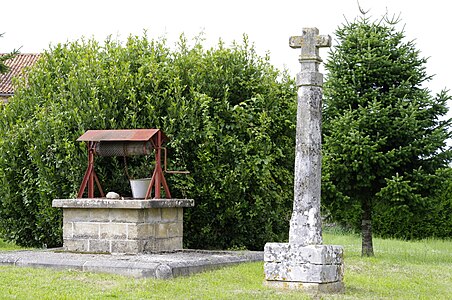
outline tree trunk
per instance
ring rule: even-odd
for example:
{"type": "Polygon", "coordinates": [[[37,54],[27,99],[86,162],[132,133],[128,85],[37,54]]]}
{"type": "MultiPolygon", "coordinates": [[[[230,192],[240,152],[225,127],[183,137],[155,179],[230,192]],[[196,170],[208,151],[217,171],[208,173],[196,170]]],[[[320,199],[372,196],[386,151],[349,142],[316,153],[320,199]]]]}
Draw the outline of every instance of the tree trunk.
{"type": "Polygon", "coordinates": [[[367,199],[363,199],[361,203],[362,207],[362,256],[368,256],[366,257],[374,256],[372,237],[372,230],[371,226],[372,220],[372,206],[371,201],[368,197],[367,199]]]}

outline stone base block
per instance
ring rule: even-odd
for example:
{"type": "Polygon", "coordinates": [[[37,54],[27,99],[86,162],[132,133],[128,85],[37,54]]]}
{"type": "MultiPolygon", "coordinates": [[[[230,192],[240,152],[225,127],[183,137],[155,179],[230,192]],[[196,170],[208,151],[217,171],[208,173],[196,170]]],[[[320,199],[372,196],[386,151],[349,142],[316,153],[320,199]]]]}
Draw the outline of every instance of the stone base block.
{"type": "Polygon", "coordinates": [[[311,294],[317,294],[322,293],[328,294],[343,293],[345,289],[343,282],[323,283],[305,283],[301,282],[279,281],[265,281],[264,284],[269,287],[283,289],[300,290],[306,293],[311,294]]]}
{"type": "Polygon", "coordinates": [[[339,246],[325,245],[303,245],[288,243],[266,243],[264,251],[264,272],[267,285],[284,288],[299,289],[305,290],[308,292],[328,292],[335,293],[342,292],[344,288],[342,281],[344,272],[343,259],[343,248],[339,246]]]}

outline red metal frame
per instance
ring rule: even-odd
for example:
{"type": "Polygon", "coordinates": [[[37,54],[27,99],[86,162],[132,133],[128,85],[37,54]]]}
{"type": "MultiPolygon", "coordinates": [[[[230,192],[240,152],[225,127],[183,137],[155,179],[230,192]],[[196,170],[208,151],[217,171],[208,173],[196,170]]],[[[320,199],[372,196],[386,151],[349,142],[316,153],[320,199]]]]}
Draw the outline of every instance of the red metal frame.
{"type": "Polygon", "coordinates": [[[95,152],[97,142],[130,141],[144,141],[142,142],[151,141],[155,154],[155,167],[150,184],[146,193],[145,199],[148,199],[152,195],[152,191],[154,188],[154,199],[161,199],[161,186],[164,189],[166,198],[171,198],[171,194],[163,173],[161,160],[162,160],[161,154],[163,142],[168,138],[158,129],[139,129],[135,130],[89,130],[83,135],[76,140],[79,141],[84,141],[87,143],[88,151],[88,166],[83,179],[78,193],[77,198],[82,198],[85,190],[88,186],[88,198],[94,198],[94,182],[95,182],[102,198],[105,196],[94,168],[95,152]]]}
{"type": "Polygon", "coordinates": [[[146,199],[151,195],[152,189],[155,186],[155,198],[161,198],[161,186],[163,186],[167,198],[172,198],[165,178],[162,170],[161,163],[161,157],[162,143],[163,143],[161,131],[157,132],[157,137],[153,141],[155,152],[155,167],[145,198],[146,199]]]}
{"type": "Polygon", "coordinates": [[[82,198],[87,185],[88,185],[88,198],[94,198],[94,181],[95,181],[99,191],[101,195],[101,198],[105,196],[96,173],[94,169],[94,154],[96,142],[90,141],[87,142],[88,152],[88,167],[86,171],[81,185],[78,194],[77,198],[82,198]]]}

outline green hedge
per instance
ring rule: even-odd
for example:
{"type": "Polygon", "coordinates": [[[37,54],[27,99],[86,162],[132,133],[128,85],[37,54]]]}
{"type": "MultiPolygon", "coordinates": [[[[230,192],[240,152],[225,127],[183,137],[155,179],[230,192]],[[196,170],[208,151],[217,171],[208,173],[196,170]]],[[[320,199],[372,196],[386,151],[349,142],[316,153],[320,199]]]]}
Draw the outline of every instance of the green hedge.
{"type": "MultiPolygon", "coordinates": [[[[293,174],[296,96],[293,80],[273,67],[267,57],[259,57],[245,36],[244,42],[225,47],[220,41],[216,47],[206,50],[198,38],[191,46],[183,36],[176,47],[170,48],[164,39],[151,40],[146,37],[129,37],[125,44],[108,39],[102,44],[92,40],[83,40],[56,46],[45,52],[30,73],[27,81],[18,82],[15,96],[2,110],[0,117],[1,134],[0,147],[0,230],[2,238],[26,246],[59,246],[62,242],[61,230],[62,212],[51,207],[51,199],[75,197],[87,164],[85,144],[74,141],[88,129],[160,128],[170,137],[169,148],[170,169],[190,170],[190,175],[166,175],[173,197],[195,198],[196,206],[186,210],[184,229],[185,246],[196,248],[217,248],[246,247],[250,249],[261,249],[266,241],[277,241],[287,238],[293,191],[293,174]]],[[[96,170],[106,191],[113,190],[123,195],[130,195],[122,159],[96,158],[96,170]]],[[[145,161],[140,158],[128,161],[129,168],[139,167],[145,161]]]]}

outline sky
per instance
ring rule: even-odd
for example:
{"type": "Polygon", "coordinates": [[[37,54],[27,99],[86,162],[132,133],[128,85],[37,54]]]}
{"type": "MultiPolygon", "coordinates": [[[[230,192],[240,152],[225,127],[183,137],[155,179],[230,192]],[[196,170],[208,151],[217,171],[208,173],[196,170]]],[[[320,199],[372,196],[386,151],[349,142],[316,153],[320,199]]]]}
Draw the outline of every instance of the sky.
{"type": "MultiPolygon", "coordinates": [[[[331,35],[335,44],[334,31],[347,20],[351,21],[360,15],[357,0],[230,0],[226,1],[204,0],[129,0],[125,1],[111,0],[79,0],[75,1],[59,0],[22,0],[20,1],[1,1],[0,6],[0,32],[5,34],[0,40],[0,52],[7,52],[20,47],[21,53],[35,53],[50,49],[51,45],[74,41],[84,37],[103,41],[110,35],[114,38],[123,41],[131,34],[142,36],[145,29],[150,39],[165,36],[170,44],[174,44],[183,32],[190,40],[203,31],[205,40],[204,44],[207,48],[216,45],[220,37],[228,46],[235,40],[240,42],[246,33],[260,55],[270,54],[272,64],[281,69],[287,68],[294,77],[300,68],[298,60],[299,50],[290,48],[287,41],[291,35],[300,35],[303,27],[317,27],[321,34],[331,35]]],[[[449,72],[452,68],[452,62],[449,57],[452,43],[448,31],[452,26],[452,18],[444,0],[431,0],[427,1],[415,0],[359,0],[359,5],[374,19],[378,19],[387,12],[401,18],[399,29],[404,29],[408,41],[415,40],[416,48],[421,51],[421,56],[429,58],[427,65],[427,74],[436,76],[426,85],[434,94],[445,88],[452,88],[449,72]]],[[[325,61],[328,56],[328,49],[322,49],[320,55],[325,61]]]]}

